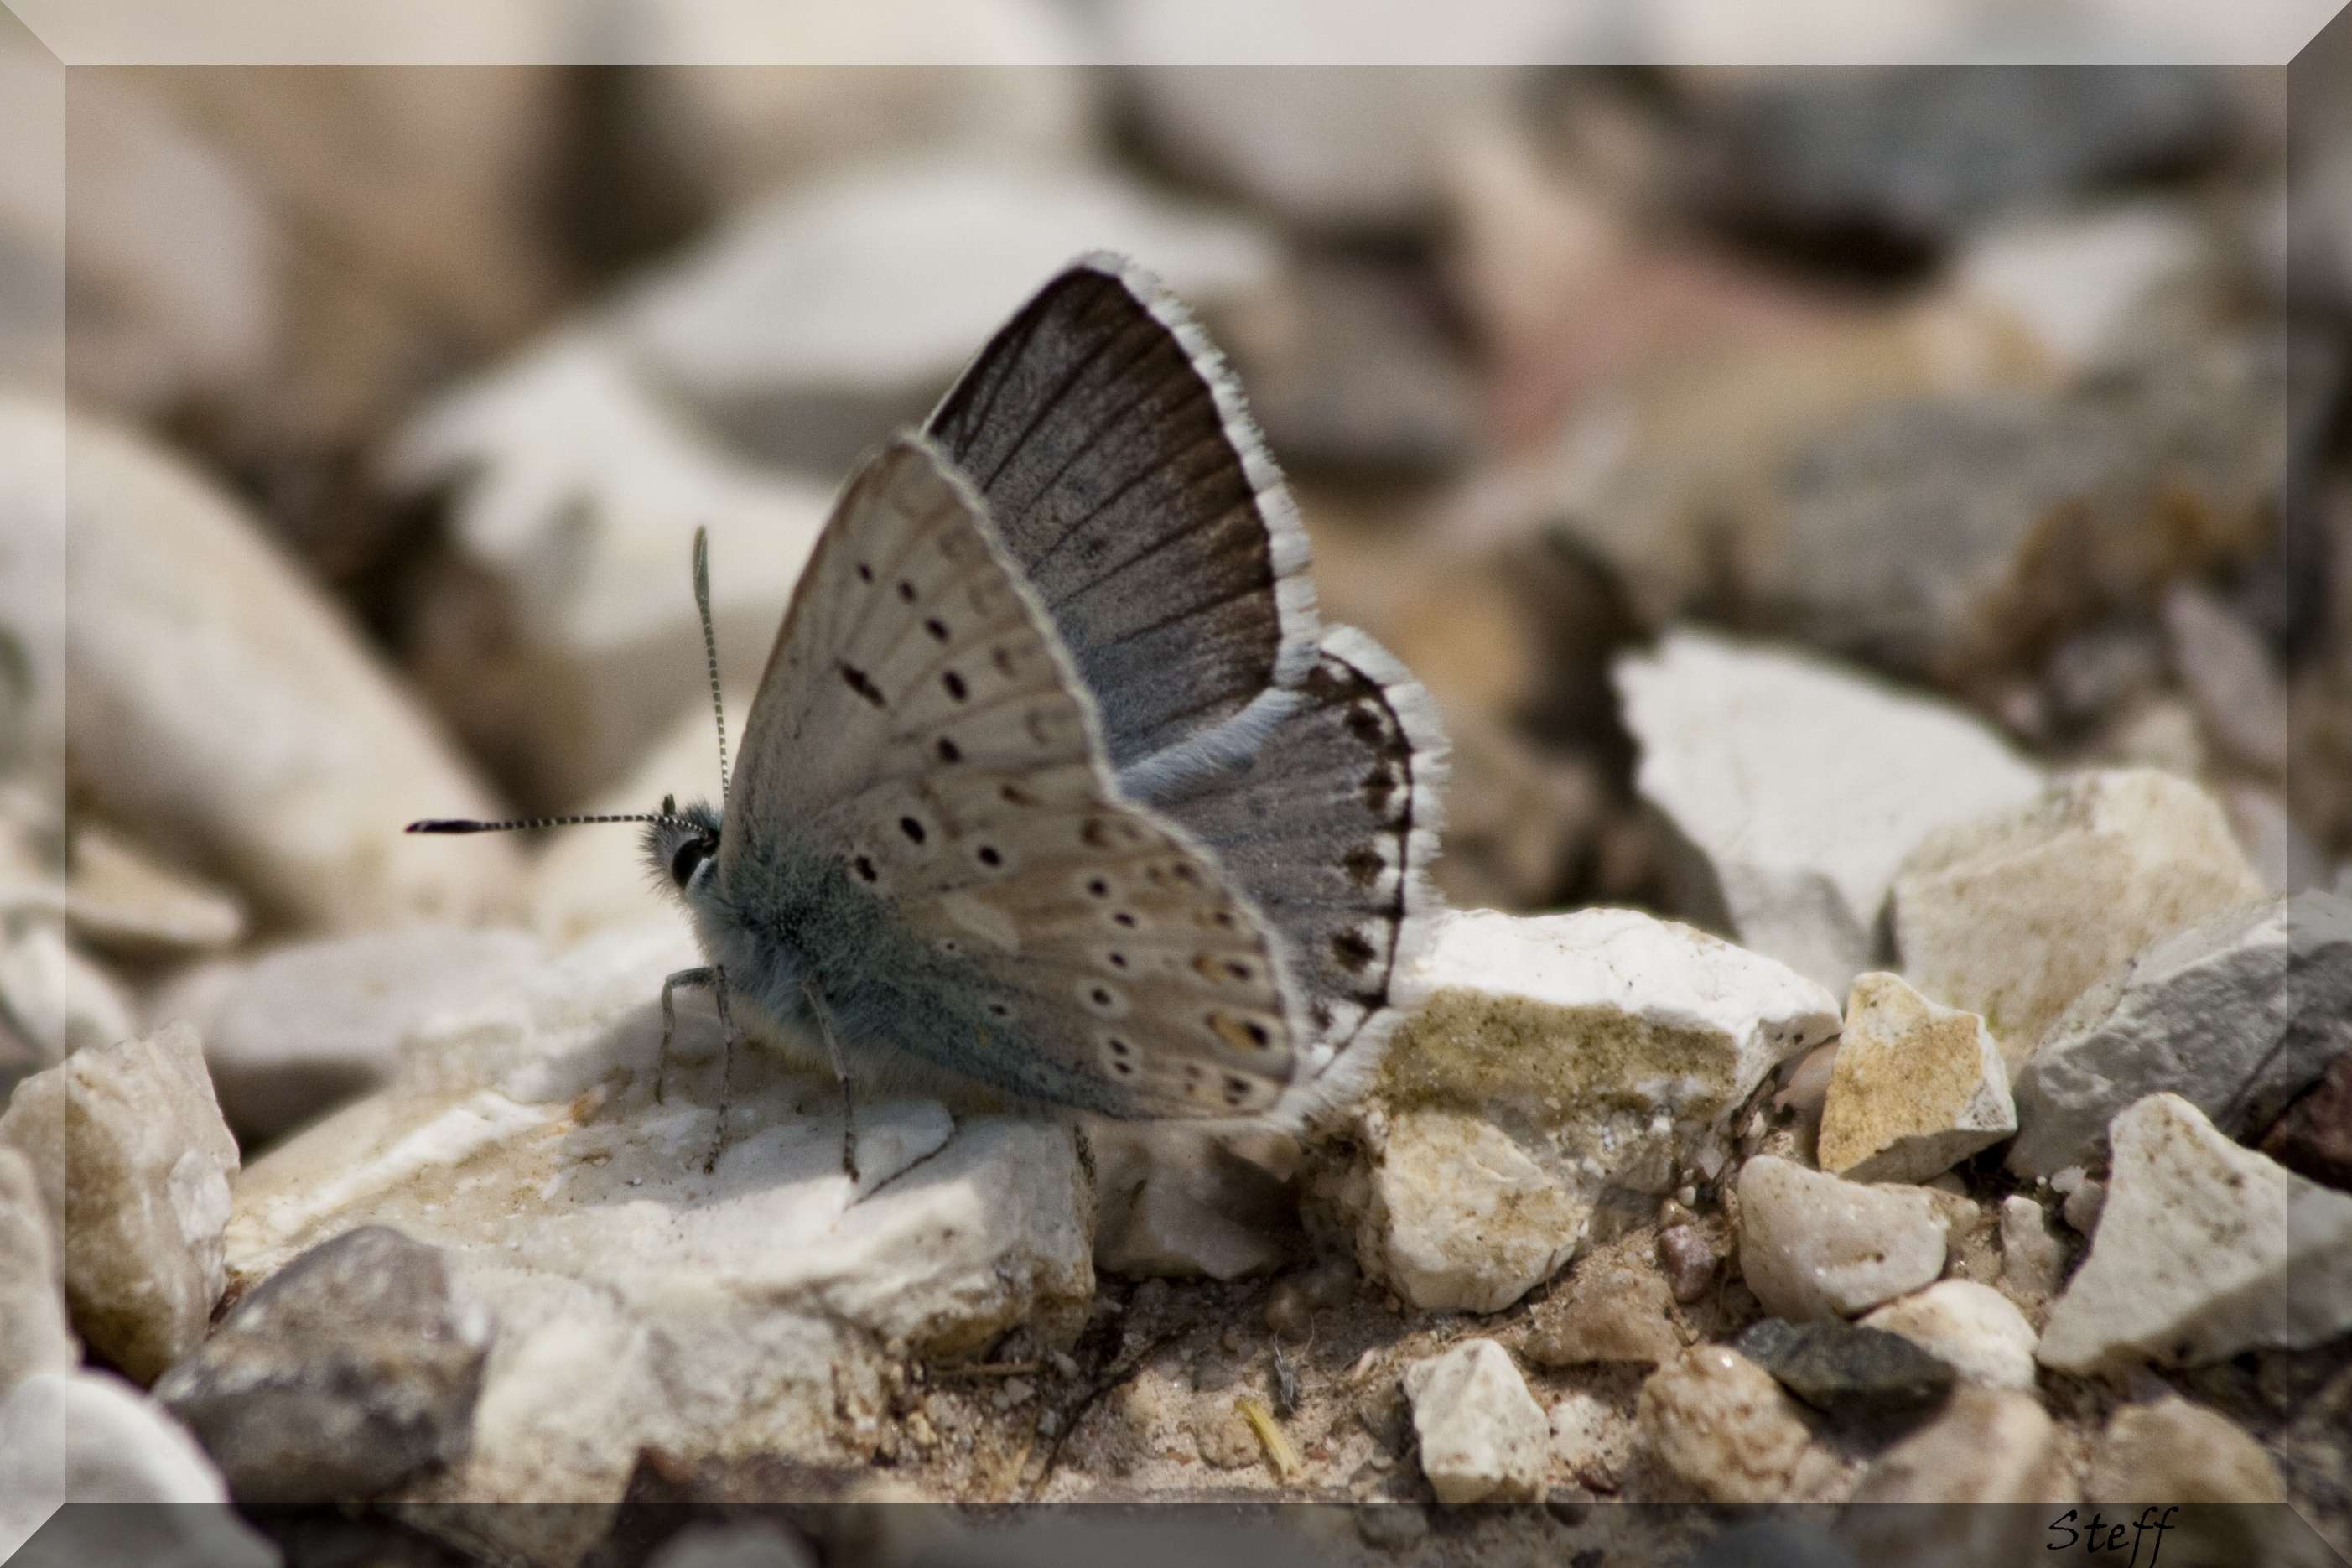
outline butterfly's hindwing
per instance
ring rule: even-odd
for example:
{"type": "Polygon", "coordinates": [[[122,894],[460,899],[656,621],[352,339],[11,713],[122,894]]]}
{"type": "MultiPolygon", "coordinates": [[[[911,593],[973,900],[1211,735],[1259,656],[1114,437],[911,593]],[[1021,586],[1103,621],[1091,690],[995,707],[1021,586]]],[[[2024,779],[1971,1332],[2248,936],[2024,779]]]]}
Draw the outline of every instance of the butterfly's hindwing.
{"type": "Polygon", "coordinates": [[[1395,1019],[1397,980],[1423,939],[1433,896],[1425,877],[1434,853],[1445,750],[1428,697],[1382,649],[1362,634],[1341,626],[1327,633],[1315,667],[1300,686],[1300,702],[1244,766],[1199,772],[1181,795],[1153,803],[1202,842],[1281,936],[1311,1016],[1301,1082],[1342,1067],[1367,1069],[1395,1019]]]}
{"type": "Polygon", "coordinates": [[[1294,508],[1223,360],[1179,303],[1148,276],[1111,257],[1093,257],[1073,267],[1045,287],[983,350],[935,413],[928,429],[983,497],[1004,544],[1055,623],[1098,709],[1111,764],[1121,768],[1238,713],[1268,687],[1295,681],[1311,660],[1316,634],[1306,541],[1294,508]]]}
{"type": "Polygon", "coordinates": [[[884,449],[851,484],[797,591],[753,711],[730,796],[719,871],[730,899],[749,907],[760,895],[738,867],[831,855],[853,892],[890,910],[897,930],[925,945],[916,963],[877,950],[821,946],[814,984],[842,998],[835,1016],[952,1073],[1124,1117],[1222,1117],[1257,1113],[1276,1105],[1293,1076],[1294,1021],[1279,949],[1257,913],[1179,826],[1121,798],[1112,784],[1091,705],[1054,632],[992,537],[982,507],[926,442],[905,438],[884,449]],[[902,973],[876,976],[864,967],[888,961],[902,973]]]}

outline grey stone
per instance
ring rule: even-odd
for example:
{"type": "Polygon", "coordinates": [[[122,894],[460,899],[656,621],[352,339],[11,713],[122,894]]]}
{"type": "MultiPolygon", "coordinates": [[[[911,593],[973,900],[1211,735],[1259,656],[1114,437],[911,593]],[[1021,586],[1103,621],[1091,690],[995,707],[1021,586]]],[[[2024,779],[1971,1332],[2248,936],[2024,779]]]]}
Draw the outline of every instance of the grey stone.
{"type": "Polygon", "coordinates": [[[1754,623],[1895,672],[1966,689],[2038,653],[2049,626],[2084,622],[2116,601],[2151,605],[2158,584],[2258,550],[2269,536],[2269,505],[2284,457],[2278,368],[2252,345],[2231,344],[2163,358],[2062,394],[1999,390],[1885,403],[1795,448],[1765,474],[1751,512],[1731,535],[1754,623]],[[2178,531],[2152,531],[2147,519],[2155,511],[2182,519],[2178,531]]]}
{"type": "Polygon", "coordinates": [[[2352,1051],[2352,900],[2311,891],[2221,914],[2144,949],[2084,993],[2052,1025],[2016,1082],[2019,1131],[2006,1156],[2011,1171],[2040,1177],[2102,1156],[2107,1123],[2123,1109],[2158,1090],[2179,1094],[2232,1136],[2261,1131],[2335,1060],[2352,1051]]]}
{"type": "Polygon", "coordinates": [[[2226,135],[2231,105],[2220,84],[2192,69],[1941,68],[1760,74],[1705,102],[1694,147],[1697,185],[1717,210],[1743,224],[1841,247],[1846,255],[1868,248],[1910,256],[1946,246],[1989,214],[2010,208],[2058,204],[2064,196],[2205,159],[2226,135]]]}
{"type": "Polygon", "coordinates": [[[1874,1413],[1898,1412],[1927,1407],[1946,1396],[1956,1381],[1954,1368],[1898,1334],[1832,1321],[1798,1323],[1769,1317],[1749,1326],[1733,1344],[1739,1352],[1764,1368],[1800,1399],[1823,1411],[1853,1409],[1874,1413]]]}
{"type": "Polygon", "coordinates": [[[453,1295],[441,1254],[385,1226],[367,1225],[310,1249],[247,1294],[205,1342],[156,1384],[155,1396],[197,1435],[241,1503],[290,1506],[375,1497],[424,1467],[453,1462],[465,1455],[493,1330],[487,1311],[453,1295]]]}

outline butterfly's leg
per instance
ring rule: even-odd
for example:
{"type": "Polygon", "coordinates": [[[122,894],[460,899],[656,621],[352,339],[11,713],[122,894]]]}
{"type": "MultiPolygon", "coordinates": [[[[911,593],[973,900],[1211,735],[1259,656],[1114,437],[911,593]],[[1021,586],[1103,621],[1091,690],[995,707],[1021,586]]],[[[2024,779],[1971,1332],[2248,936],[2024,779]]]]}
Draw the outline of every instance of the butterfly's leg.
{"type": "Polygon", "coordinates": [[[856,1155],[855,1107],[852,1083],[827,1012],[818,993],[811,986],[803,989],[818,1030],[824,1042],[830,1062],[842,1093],[844,1121],[843,1168],[855,1187],[859,1176],[856,1155]]]}
{"type": "Polygon", "coordinates": [[[717,1008],[722,1030],[722,1077],[712,1143],[704,1164],[706,1174],[714,1172],[719,1155],[723,1152],[731,1105],[731,1079],[732,1049],[735,1035],[730,1001],[730,989],[724,969],[714,965],[709,971],[716,997],[717,1008]]]}
{"type": "MultiPolygon", "coordinates": [[[[672,993],[677,987],[705,987],[719,984],[719,971],[705,966],[674,972],[665,979],[660,994],[663,1026],[660,1054],[657,1060],[654,1097],[657,1105],[665,1102],[665,1079],[667,1057],[675,1028],[675,1010],[672,993]]],[[[723,1017],[725,1001],[723,986],[719,994],[723,1017]]]]}

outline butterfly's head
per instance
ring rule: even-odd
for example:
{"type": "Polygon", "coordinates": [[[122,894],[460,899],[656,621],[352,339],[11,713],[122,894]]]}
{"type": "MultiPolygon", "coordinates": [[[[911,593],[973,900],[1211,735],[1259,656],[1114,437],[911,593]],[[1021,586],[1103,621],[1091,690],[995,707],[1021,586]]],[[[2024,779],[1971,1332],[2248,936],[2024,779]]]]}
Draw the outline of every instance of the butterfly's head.
{"type": "Polygon", "coordinates": [[[715,874],[722,819],[719,811],[702,802],[693,802],[680,809],[673,797],[665,796],[659,814],[649,820],[641,839],[642,850],[656,879],[684,900],[690,900],[708,889],[715,874]]]}

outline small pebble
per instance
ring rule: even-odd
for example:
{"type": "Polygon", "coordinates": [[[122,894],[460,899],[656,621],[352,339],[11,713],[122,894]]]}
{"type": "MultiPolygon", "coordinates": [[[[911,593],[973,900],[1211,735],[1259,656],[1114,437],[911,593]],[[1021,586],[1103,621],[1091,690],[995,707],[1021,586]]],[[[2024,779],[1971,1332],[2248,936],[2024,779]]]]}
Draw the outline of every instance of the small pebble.
{"type": "Polygon", "coordinates": [[[1277,1282],[1269,1291],[1265,1309],[1265,1321],[1269,1329],[1279,1338],[1293,1342],[1302,1342],[1311,1337],[1313,1331],[1312,1309],[1306,1289],[1295,1280],[1285,1279],[1277,1282]]]}
{"type": "Polygon", "coordinates": [[[1351,1261],[1347,1257],[1332,1257],[1318,1264],[1299,1278],[1310,1307],[1335,1309],[1347,1305],[1355,1296],[1359,1277],[1351,1261]]]}
{"type": "Polygon", "coordinates": [[[1832,1321],[1797,1323],[1769,1318],[1753,1324],[1738,1338],[1736,1349],[1765,1369],[1799,1398],[1822,1410],[1853,1409],[1876,1413],[1913,1410],[1935,1404],[1948,1394],[1957,1377],[1952,1367],[1898,1333],[1832,1321]]]}
{"type": "Polygon", "coordinates": [[[1660,1231],[1657,1239],[1658,1257],[1676,1302],[1687,1305],[1701,1300],[1713,1287],[1718,1260],[1714,1249],[1703,1234],[1689,1225],[1677,1225],[1660,1231]]]}

